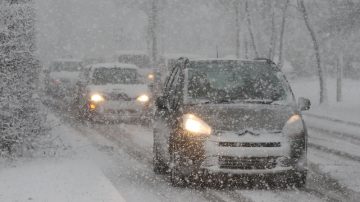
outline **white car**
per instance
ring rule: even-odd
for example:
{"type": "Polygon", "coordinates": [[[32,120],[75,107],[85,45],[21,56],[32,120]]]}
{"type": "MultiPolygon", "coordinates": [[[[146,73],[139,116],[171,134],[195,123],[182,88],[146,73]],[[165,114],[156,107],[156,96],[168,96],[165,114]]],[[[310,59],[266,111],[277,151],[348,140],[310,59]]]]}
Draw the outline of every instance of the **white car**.
{"type": "Polygon", "coordinates": [[[143,83],[141,78],[139,75],[137,66],[131,64],[113,63],[102,63],[98,64],[92,65],[84,69],[80,76],[78,102],[81,116],[94,121],[119,120],[137,120],[147,118],[151,97],[150,91],[147,85],[143,83]]]}

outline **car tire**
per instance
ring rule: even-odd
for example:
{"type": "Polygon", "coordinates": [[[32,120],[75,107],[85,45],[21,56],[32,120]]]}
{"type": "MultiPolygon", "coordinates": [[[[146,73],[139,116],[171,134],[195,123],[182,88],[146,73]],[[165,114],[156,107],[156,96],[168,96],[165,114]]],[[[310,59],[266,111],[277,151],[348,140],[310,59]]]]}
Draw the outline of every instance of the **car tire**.
{"type": "Polygon", "coordinates": [[[291,178],[292,178],[293,187],[300,189],[298,188],[304,188],[306,186],[307,176],[307,171],[297,171],[293,173],[291,178]]]}
{"type": "Polygon", "coordinates": [[[155,174],[165,174],[167,170],[167,166],[166,165],[161,157],[161,154],[160,156],[158,147],[159,148],[158,144],[155,140],[155,138],[154,137],[153,150],[153,155],[154,153],[153,160],[153,170],[155,174]]]}
{"type": "Polygon", "coordinates": [[[171,156],[170,174],[170,178],[172,186],[177,187],[185,187],[187,184],[185,178],[179,170],[179,161],[180,161],[178,156],[177,156],[174,151],[173,154],[171,156]]]}

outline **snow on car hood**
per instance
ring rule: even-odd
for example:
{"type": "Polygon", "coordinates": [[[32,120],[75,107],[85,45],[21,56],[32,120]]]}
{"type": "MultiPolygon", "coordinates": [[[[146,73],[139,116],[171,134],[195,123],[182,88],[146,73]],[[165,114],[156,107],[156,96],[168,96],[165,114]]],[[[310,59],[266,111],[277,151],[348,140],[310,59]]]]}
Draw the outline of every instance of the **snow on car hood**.
{"type": "Polygon", "coordinates": [[[62,80],[66,80],[71,81],[73,82],[78,80],[79,78],[79,76],[80,72],[74,72],[62,71],[60,72],[51,72],[50,74],[50,78],[62,80]]]}
{"type": "Polygon", "coordinates": [[[185,112],[194,114],[202,119],[212,127],[216,130],[235,131],[241,131],[247,129],[258,130],[277,131],[281,131],[284,126],[286,122],[294,112],[293,107],[285,105],[252,104],[240,103],[238,104],[208,104],[194,105],[185,107],[185,112]]]}
{"type": "Polygon", "coordinates": [[[150,95],[150,91],[147,85],[143,84],[110,84],[106,85],[89,85],[87,88],[88,92],[93,93],[111,94],[116,93],[116,94],[125,93],[128,97],[132,98],[136,98],[141,95],[144,94],[150,95]]]}

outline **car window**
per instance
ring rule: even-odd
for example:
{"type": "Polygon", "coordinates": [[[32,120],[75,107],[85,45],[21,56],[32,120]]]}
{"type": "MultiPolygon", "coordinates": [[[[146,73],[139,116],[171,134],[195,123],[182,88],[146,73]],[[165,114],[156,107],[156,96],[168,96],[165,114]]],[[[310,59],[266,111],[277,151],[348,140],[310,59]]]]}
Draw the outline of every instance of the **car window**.
{"type": "Polygon", "coordinates": [[[137,72],[136,69],[116,68],[97,68],[93,70],[92,79],[92,83],[96,85],[117,84],[139,84],[140,82],[138,79],[139,77],[137,72]]]}
{"type": "Polygon", "coordinates": [[[227,62],[225,63],[191,63],[188,73],[188,87],[187,91],[190,98],[196,99],[219,100],[225,99],[230,100],[268,100],[275,101],[286,100],[291,94],[288,90],[286,83],[284,83],[280,72],[264,63],[241,63],[243,64],[227,62]]]}
{"type": "Polygon", "coordinates": [[[82,65],[81,62],[73,61],[56,61],[51,63],[50,68],[52,72],[66,71],[71,72],[80,71],[82,69],[82,65]]]}

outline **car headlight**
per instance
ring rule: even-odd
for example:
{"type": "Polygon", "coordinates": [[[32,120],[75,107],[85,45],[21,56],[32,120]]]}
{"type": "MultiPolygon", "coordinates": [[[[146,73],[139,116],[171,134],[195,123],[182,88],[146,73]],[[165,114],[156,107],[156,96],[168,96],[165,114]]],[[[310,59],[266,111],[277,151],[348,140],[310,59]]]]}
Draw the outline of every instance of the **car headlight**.
{"type": "Polygon", "coordinates": [[[147,76],[149,80],[154,80],[155,79],[155,75],[151,73],[149,74],[147,75],[149,76],[147,76]]]}
{"type": "Polygon", "coordinates": [[[183,119],[184,129],[196,135],[204,135],[208,136],[211,134],[212,130],[210,126],[202,120],[196,116],[192,114],[187,114],[183,116],[183,119]]]}
{"type": "Polygon", "coordinates": [[[90,100],[93,102],[101,102],[105,100],[103,96],[99,94],[93,94],[92,96],[91,94],[90,100]]]}
{"type": "Polygon", "coordinates": [[[138,101],[144,103],[148,102],[150,99],[148,95],[142,95],[138,97],[137,100],[138,101]]]}
{"type": "Polygon", "coordinates": [[[283,129],[284,134],[290,135],[291,136],[295,135],[295,136],[303,133],[304,131],[304,125],[301,116],[297,114],[294,114],[288,119],[283,129]]]}

